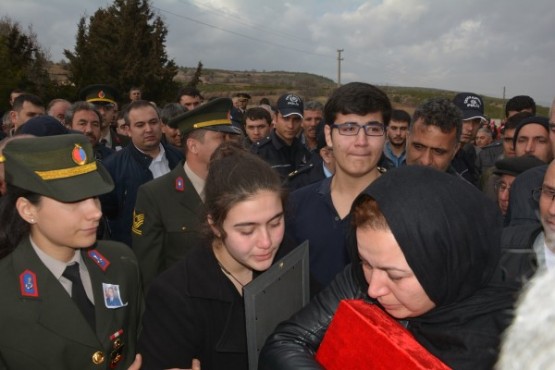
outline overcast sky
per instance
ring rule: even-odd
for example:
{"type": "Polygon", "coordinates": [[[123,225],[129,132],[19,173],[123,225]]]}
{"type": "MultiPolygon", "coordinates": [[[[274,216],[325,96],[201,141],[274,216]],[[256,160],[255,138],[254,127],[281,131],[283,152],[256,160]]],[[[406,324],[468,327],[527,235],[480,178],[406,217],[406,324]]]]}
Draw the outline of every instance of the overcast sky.
{"type": "MultiPolygon", "coordinates": [[[[507,97],[523,94],[530,95],[541,105],[549,105],[555,96],[555,7],[552,0],[466,0],[462,1],[444,0],[299,0],[294,2],[269,0],[151,0],[152,8],[162,16],[168,28],[167,51],[179,66],[194,67],[200,59],[206,68],[267,71],[278,70],[315,73],[337,80],[337,49],[342,49],[341,82],[360,81],[378,84],[430,87],[458,91],[469,91],[501,98],[505,86],[507,97]]],[[[1,0],[0,15],[7,15],[25,28],[31,24],[39,40],[55,62],[63,59],[63,48],[74,50],[77,23],[82,15],[91,15],[100,7],[107,7],[112,2],[105,0],[1,0]]]]}

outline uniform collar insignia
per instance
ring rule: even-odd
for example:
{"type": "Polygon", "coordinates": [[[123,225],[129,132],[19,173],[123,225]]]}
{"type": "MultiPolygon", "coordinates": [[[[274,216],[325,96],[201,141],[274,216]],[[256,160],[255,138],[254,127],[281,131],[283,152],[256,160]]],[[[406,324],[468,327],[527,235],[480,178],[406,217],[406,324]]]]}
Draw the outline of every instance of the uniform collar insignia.
{"type": "Polygon", "coordinates": [[[175,189],[178,191],[183,192],[184,190],[184,181],[183,177],[180,176],[176,178],[175,183],[175,189]]]}
{"type": "Polygon", "coordinates": [[[110,261],[101,254],[98,250],[94,249],[91,250],[87,252],[87,254],[91,259],[102,271],[106,271],[106,270],[110,264],[110,261]]]}
{"type": "Polygon", "coordinates": [[[29,297],[38,298],[39,294],[37,282],[36,275],[33,271],[27,269],[19,275],[20,287],[22,297],[29,297]]]}

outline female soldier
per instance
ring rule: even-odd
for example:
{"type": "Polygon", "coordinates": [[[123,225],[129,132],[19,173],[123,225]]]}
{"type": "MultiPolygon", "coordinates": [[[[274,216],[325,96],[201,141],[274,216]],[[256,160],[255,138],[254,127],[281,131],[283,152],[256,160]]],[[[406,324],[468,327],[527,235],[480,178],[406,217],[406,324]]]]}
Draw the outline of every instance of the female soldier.
{"type": "Polygon", "coordinates": [[[1,159],[4,163],[8,193],[0,198],[0,305],[2,312],[0,319],[0,368],[21,369],[77,369],[106,368],[126,369],[133,362],[142,301],[138,269],[133,253],[125,246],[117,243],[95,240],[101,213],[97,196],[113,189],[112,180],[104,168],[95,161],[90,143],[84,135],[61,135],[52,137],[25,138],[7,143],[1,159]],[[107,307],[106,292],[110,289],[117,293],[121,303],[107,307]]]}
{"type": "MultiPolygon", "coordinates": [[[[387,173],[375,181],[355,200],[352,209],[357,246],[353,246],[354,262],[307,306],[289,320],[279,325],[262,350],[260,360],[260,369],[320,369],[313,356],[341,299],[361,298],[379,307],[396,319],[401,320],[421,345],[449,366],[458,369],[491,369],[495,362],[501,333],[509,322],[515,291],[505,286],[494,286],[490,281],[499,260],[500,248],[501,219],[497,207],[480,192],[457,177],[427,167],[407,166],[387,173]]],[[[373,343],[361,343],[362,347],[373,343]]]]}
{"type": "Polygon", "coordinates": [[[248,369],[245,321],[242,288],[271,266],[278,252],[285,253],[285,248],[281,248],[284,231],[284,194],[279,177],[269,165],[256,156],[247,152],[230,142],[222,144],[213,155],[205,187],[206,195],[205,201],[209,234],[205,242],[189,252],[183,260],[154,280],[148,292],[142,332],[139,342],[139,351],[143,357],[143,369],[180,368],[191,368],[192,360],[200,361],[203,370],[212,369],[248,369]]]}

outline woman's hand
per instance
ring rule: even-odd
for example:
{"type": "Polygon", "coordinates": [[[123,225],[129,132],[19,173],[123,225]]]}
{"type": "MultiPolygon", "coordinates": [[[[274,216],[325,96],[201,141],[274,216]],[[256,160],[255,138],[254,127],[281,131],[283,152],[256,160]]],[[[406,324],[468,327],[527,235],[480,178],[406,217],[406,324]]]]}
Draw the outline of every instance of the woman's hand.
{"type": "Polygon", "coordinates": [[[140,369],[142,365],[142,358],[140,354],[136,354],[135,360],[134,361],[130,366],[128,369],[129,370],[140,370],[140,369]]]}
{"type": "MultiPolygon", "coordinates": [[[[142,358],[140,354],[137,354],[134,361],[127,370],[140,370],[140,369],[142,365],[142,358]]],[[[169,370],[201,370],[200,361],[197,359],[193,359],[191,369],[176,369],[178,368],[168,369],[169,370]]]]}

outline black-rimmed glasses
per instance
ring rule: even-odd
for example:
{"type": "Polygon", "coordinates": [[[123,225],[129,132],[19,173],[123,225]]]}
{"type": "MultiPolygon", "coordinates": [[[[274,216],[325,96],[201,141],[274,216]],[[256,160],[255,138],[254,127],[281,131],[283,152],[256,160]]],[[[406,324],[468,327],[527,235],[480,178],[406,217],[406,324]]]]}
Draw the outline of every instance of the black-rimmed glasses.
{"type": "Polygon", "coordinates": [[[385,127],[383,123],[375,121],[377,122],[369,122],[363,125],[353,122],[349,122],[338,124],[332,124],[331,127],[337,129],[340,135],[349,136],[357,136],[362,127],[364,129],[365,135],[370,136],[383,136],[385,132],[385,127]]]}
{"type": "Polygon", "coordinates": [[[543,187],[544,186],[537,188],[532,191],[532,197],[536,202],[540,202],[539,201],[542,196],[551,201],[555,201],[555,190],[551,188],[543,187]]]}

